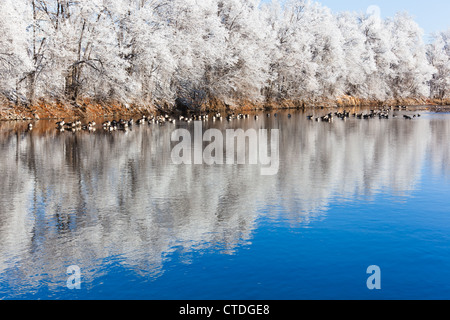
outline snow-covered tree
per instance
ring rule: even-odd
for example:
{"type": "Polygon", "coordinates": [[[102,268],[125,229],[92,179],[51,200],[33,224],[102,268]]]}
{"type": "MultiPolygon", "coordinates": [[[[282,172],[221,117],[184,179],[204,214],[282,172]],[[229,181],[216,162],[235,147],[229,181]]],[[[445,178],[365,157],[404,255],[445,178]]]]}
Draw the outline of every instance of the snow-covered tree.
{"type": "Polygon", "coordinates": [[[314,34],[305,31],[306,26],[305,19],[309,18],[305,13],[310,3],[293,1],[289,1],[284,8],[279,25],[276,43],[279,54],[277,58],[273,63],[277,77],[274,81],[276,85],[275,88],[276,92],[275,97],[279,99],[290,99],[295,100],[304,98],[309,92],[313,92],[319,90],[319,84],[316,77],[317,68],[317,64],[313,62],[313,53],[311,49],[314,43],[314,34]]]}
{"type": "Polygon", "coordinates": [[[390,33],[386,26],[385,22],[377,14],[365,14],[360,17],[360,25],[361,31],[365,37],[365,45],[368,53],[367,60],[368,69],[374,71],[367,74],[366,78],[367,92],[366,96],[370,99],[377,100],[384,100],[393,97],[393,89],[389,85],[389,81],[393,76],[393,71],[391,68],[392,65],[398,63],[398,60],[392,51],[392,47],[390,33]],[[373,61],[375,64],[375,69],[371,69],[373,61]]]}
{"type": "Polygon", "coordinates": [[[318,101],[348,95],[360,98],[377,100],[427,96],[430,92],[433,97],[447,97],[449,90],[449,31],[435,35],[434,43],[426,47],[422,40],[423,32],[410,16],[403,14],[384,20],[377,14],[340,13],[335,15],[326,7],[310,0],[266,1],[250,0],[4,0],[0,4],[0,91],[18,102],[20,97],[33,105],[39,98],[72,101],[87,98],[103,101],[149,105],[163,103],[171,106],[177,98],[182,98],[198,108],[214,98],[234,106],[245,101],[259,102],[274,100],[318,101]]]}
{"type": "Polygon", "coordinates": [[[21,83],[29,79],[28,75],[33,69],[33,61],[32,52],[30,46],[30,36],[27,30],[29,26],[28,23],[32,22],[31,13],[30,9],[27,5],[27,1],[23,0],[5,0],[0,2],[0,91],[11,98],[18,102],[19,96],[25,93],[20,89],[21,83]]]}
{"type": "Polygon", "coordinates": [[[274,42],[275,34],[266,22],[264,11],[259,10],[260,0],[218,0],[218,13],[220,20],[226,31],[224,51],[223,59],[218,67],[216,65],[216,79],[223,77],[227,78],[226,82],[221,81],[221,88],[216,88],[223,96],[227,95],[231,98],[235,98],[239,100],[249,100],[258,101],[263,98],[262,93],[267,84],[271,59],[270,53],[274,42]]]}
{"type": "Polygon", "coordinates": [[[391,49],[396,58],[394,63],[390,65],[390,73],[389,84],[394,98],[424,97],[429,95],[429,88],[428,83],[432,76],[434,70],[427,60],[426,55],[426,47],[423,41],[423,31],[415,21],[406,13],[396,14],[395,18],[388,21],[388,27],[391,33],[390,41],[391,49]]]}
{"type": "Polygon", "coordinates": [[[169,1],[144,1],[140,0],[133,14],[128,16],[122,23],[129,25],[126,29],[129,36],[129,40],[127,45],[120,45],[120,47],[129,47],[129,53],[121,53],[130,63],[128,88],[134,93],[136,102],[140,102],[144,104],[151,104],[161,100],[175,99],[176,95],[172,85],[172,79],[178,67],[178,62],[175,55],[171,49],[173,45],[173,34],[168,27],[169,17],[167,12],[171,12],[169,1]]]}
{"type": "Polygon", "coordinates": [[[450,97],[450,28],[447,31],[438,33],[433,36],[433,42],[427,46],[427,56],[430,63],[436,70],[430,82],[430,94],[432,98],[444,99],[450,97]]]}
{"type": "Polygon", "coordinates": [[[361,31],[358,16],[356,13],[343,12],[337,15],[337,23],[343,37],[342,48],[344,52],[345,60],[345,69],[346,69],[344,85],[344,93],[349,96],[364,98],[369,98],[369,92],[367,82],[368,75],[375,73],[377,68],[373,53],[368,46],[366,46],[366,35],[361,31]]]}
{"type": "Polygon", "coordinates": [[[286,3],[278,30],[276,45],[280,53],[274,62],[277,76],[277,97],[283,99],[295,99],[324,98],[335,97],[343,94],[346,69],[344,61],[343,38],[340,31],[337,27],[337,22],[329,9],[311,1],[291,1],[286,3]]]}

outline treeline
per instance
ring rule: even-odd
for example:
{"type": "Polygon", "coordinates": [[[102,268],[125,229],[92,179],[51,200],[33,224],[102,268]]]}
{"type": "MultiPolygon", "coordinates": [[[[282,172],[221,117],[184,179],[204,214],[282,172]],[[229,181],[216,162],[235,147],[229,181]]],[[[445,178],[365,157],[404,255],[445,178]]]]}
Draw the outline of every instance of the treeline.
{"type": "Polygon", "coordinates": [[[88,99],[138,105],[173,104],[177,98],[198,107],[215,99],[234,106],[246,100],[258,103],[269,101],[317,101],[348,96],[363,99],[382,101],[390,99],[425,98],[445,99],[450,97],[450,30],[435,35],[432,44],[424,44],[422,28],[407,14],[403,12],[384,20],[374,14],[345,12],[337,14],[316,2],[299,0],[265,3],[255,0],[2,0],[0,4],[0,91],[12,104],[33,104],[40,99],[48,101],[73,101],[88,99]]]}

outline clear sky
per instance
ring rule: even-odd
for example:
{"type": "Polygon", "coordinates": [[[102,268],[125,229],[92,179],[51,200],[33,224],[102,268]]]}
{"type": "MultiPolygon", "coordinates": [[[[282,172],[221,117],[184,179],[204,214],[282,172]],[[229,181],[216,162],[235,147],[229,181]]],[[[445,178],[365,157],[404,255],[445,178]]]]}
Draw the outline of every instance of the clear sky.
{"type": "Polygon", "coordinates": [[[381,12],[381,17],[387,17],[394,16],[396,12],[402,11],[406,11],[410,13],[424,30],[428,33],[443,31],[450,28],[450,1],[446,0],[427,0],[425,1],[411,0],[331,0],[320,0],[319,2],[333,10],[334,12],[343,11],[366,11],[368,7],[374,5],[379,7],[381,12]]]}
{"type": "MultiPolygon", "coordinates": [[[[315,0],[330,8],[333,12],[346,11],[366,12],[367,8],[371,6],[377,6],[380,8],[381,16],[384,18],[394,16],[396,12],[406,11],[413,16],[415,20],[424,30],[426,34],[430,34],[434,32],[443,31],[450,28],[450,0],[427,0],[423,1],[417,0],[315,0]]],[[[427,35],[424,39],[428,39],[427,35]]]]}

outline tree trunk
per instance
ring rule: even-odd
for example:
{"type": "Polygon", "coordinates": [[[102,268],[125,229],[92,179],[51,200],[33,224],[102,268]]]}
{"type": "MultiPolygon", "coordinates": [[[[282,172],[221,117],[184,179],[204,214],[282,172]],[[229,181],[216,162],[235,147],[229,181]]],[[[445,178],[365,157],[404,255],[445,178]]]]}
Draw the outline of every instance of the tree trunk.
{"type": "Polygon", "coordinates": [[[65,94],[66,98],[72,101],[74,101],[77,99],[79,91],[79,78],[80,66],[71,66],[67,72],[67,73],[65,77],[65,94]]]}
{"type": "Polygon", "coordinates": [[[31,106],[34,105],[35,99],[35,81],[36,83],[35,71],[31,72],[27,75],[27,82],[26,80],[27,88],[27,99],[29,103],[31,106]]]}

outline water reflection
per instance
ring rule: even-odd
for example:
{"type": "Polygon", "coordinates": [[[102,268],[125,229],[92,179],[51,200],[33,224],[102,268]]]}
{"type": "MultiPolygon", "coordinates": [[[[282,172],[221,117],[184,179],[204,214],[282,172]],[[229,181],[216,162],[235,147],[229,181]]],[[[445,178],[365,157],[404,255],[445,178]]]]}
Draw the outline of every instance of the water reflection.
{"type": "Polygon", "coordinates": [[[360,197],[370,200],[373,195],[385,189],[394,195],[407,196],[420,181],[426,161],[431,161],[435,175],[449,176],[450,150],[447,138],[450,133],[450,119],[448,115],[426,114],[414,121],[405,121],[400,118],[388,120],[336,120],[332,123],[319,123],[307,120],[305,114],[299,112],[288,118],[284,112],[274,116],[210,123],[203,128],[276,128],[280,130],[280,169],[276,176],[262,176],[258,165],[174,165],[171,160],[171,134],[176,127],[194,129],[190,123],[157,127],[145,125],[127,133],[60,133],[44,127],[48,125],[42,122],[31,133],[16,129],[17,123],[2,123],[0,138],[0,273],[3,283],[15,288],[18,282],[24,290],[31,290],[44,281],[49,288],[60,286],[66,279],[65,269],[72,264],[83,266],[84,280],[88,285],[106,271],[100,265],[115,256],[120,263],[140,274],[158,276],[164,272],[164,262],[170,254],[176,251],[189,262],[189,253],[204,250],[216,250],[230,255],[239,246],[250,242],[260,217],[286,221],[296,226],[306,225],[313,219],[325,216],[327,208],[336,196],[347,201],[360,197]]]}

